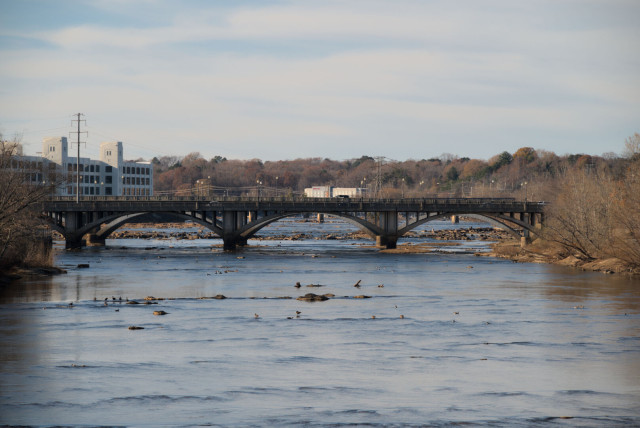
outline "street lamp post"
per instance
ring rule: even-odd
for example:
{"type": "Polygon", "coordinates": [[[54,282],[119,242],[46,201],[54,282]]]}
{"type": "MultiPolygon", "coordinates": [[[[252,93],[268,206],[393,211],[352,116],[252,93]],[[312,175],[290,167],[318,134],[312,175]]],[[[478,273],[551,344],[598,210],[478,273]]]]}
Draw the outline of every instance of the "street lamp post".
{"type": "Polygon", "coordinates": [[[402,199],[404,199],[404,189],[405,179],[403,176],[402,181],[402,199]]]}
{"type": "Polygon", "coordinates": [[[279,177],[277,175],[275,178],[275,195],[277,199],[278,196],[278,181],[279,177]]]}

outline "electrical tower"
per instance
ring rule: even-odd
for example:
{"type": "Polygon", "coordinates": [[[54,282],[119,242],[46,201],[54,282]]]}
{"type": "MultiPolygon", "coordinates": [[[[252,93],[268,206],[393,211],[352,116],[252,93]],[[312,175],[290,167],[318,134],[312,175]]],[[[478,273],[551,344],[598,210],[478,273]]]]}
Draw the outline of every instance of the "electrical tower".
{"type": "Polygon", "coordinates": [[[72,127],[74,122],[77,122],[77,131],[70,132],[69,134],[76,134],[77,153],[76,174],[76,202],[79,202],[80,198],[80,144],[82,143],[86,144],[86,142],[80,142],[80,134],[85,134],[89,135],[87,131],[81,131],[81,122],[84,122],[86,127],[86,120],[80,118],[85,114],[79,113],[72,115],[78,118],[72,120],[72,127]]]}

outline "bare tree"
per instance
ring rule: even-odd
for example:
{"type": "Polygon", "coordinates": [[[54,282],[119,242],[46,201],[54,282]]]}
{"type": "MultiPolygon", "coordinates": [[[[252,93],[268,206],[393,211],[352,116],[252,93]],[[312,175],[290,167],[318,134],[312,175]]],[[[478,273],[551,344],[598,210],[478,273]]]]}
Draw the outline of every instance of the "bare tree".
{"type": "Polygon", "coordinates": [[[0,271],[24,262],[31,254],[40,232],[36,204],[50,193],[54,184],[46,186],[42,184],[30,184],[26,178],[31,174],[30,167],[17,156],[21,147],[18,141],[3,141],[0,134],[0,188],[0,271]]]}
{"type": "Polygon", "coordinates": [[[613,227],[611,217],[613,201],[611,197],[613,190],[613,183],[609,177],[587,169],[567,170],[561,177],[562,183],[556,198],[548,209],[545,231],[545,238],[560,244],[570,251],[585,259],[594,259],[608,254],[610,247],[613,227]]]}
{"type": "Polygon", "coordinates": [[[636,132],[633,136],[628,137],[625,141],[625,146],[624,155],[629,158],[636,158],[640,156],[640,134],[636,132]]]}
{"type": "Polygon", "coordinates": [[[614,199],[613,220],[616,226],[612,248],[613,254],[618,258],[628,263],[633,267],[640,268],[640,160],[638,160],[630,166],[624,179],[619,182],[616,191],[614,199]]]}

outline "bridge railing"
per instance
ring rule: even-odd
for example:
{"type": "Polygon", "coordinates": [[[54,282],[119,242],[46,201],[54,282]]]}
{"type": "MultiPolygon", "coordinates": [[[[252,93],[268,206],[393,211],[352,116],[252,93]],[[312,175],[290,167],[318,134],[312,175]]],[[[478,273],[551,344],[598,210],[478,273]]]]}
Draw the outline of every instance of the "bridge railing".
{"type": "MultiPolygon", "coordinates": [[[[329,203],[350,202],[385,203],[396,203],[413,204],[417,203],[434,204],[465,204],[474,205],[486,203],[509,203],[520,202],[513,198],[442,198],[436,197],[414,198],[313,198],[301,196],[287,197],[254,197],[224,196],[212,198],[205,196],[168,196],[84,196],[80,198],[80,202],[104,201],[115,202],[126,202],[130,201],[151,202],[187,202],[191,201],[212,202],[313,202],[329,203]]],[[[48,201],[57,202],[76,202],[75,196],[54,196],[47,199],[48,201]]],[[[525,203],[544,204],[544,202],[529,201],[525,203]]]]}

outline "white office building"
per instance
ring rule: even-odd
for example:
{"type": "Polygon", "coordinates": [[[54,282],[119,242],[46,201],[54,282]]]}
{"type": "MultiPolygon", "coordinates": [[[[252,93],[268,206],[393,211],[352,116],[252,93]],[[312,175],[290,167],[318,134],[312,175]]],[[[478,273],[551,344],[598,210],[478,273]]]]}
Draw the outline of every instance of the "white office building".
{"type": "Polygon", "coordinates": [[[43,140],[42,156],[17,156],[12,166],[28,172],[27,176],[31,182],[46,184],[54,181],[57,185],[56,194],[60,196],[75,196],[77,185],[77,171],[80,179],[79,188],[81,196],[153,196],[153,180],[152,165],[148,162],[124,162],[123,157],[123,142],[103,142],[100,146],[100,160],[95,160],[88,158],[74,156],[69,153],[67,137],[48,137],[43,140]]]}

